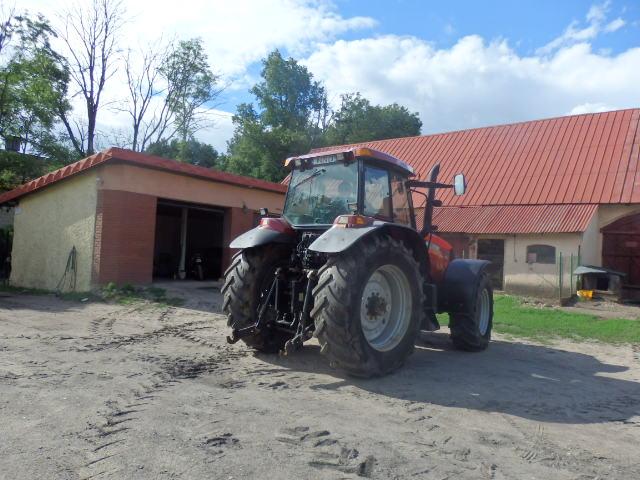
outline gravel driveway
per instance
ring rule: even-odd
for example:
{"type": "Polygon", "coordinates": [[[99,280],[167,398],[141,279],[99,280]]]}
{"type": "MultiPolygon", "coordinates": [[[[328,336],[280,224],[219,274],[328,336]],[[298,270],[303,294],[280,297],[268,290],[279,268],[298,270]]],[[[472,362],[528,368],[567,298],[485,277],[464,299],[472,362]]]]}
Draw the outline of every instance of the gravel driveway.
{"type": "Polygon", "coordinates": [[[451,350],[446,332],[427,335],[403,370],[382,379],[354,380],[328,367],[314,342],[292,357],[253,355],[241,343],[227,346],[225,320],[219,313],[220,296],[211,289],[193,291],[184,307],[164,307],[142,303],[129,306],[63,301],[51,296],[0,296],[0,477],[11,479],[58,478],[312,479],[321,478],[436,479],[640,479],[640,350],[592,343],[558,342],[546,345],[497,338],[485,353],[471,354],[451,350]]]}

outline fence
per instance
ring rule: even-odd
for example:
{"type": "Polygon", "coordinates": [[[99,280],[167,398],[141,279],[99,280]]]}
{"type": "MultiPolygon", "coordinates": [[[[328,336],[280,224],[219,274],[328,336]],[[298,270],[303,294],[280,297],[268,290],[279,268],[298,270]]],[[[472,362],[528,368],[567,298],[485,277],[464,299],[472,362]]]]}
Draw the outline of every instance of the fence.
{"type": "Polygon", "coordinates": [[[557,265],[558,269],[557,276],[557,289],[559,302],[575,294],[578,288],[577,282],[577,278],[573,273],[576,268],[580,265],[580,255],[572,253],[568,255],[558,252],[557,265]]]}
{"type": "Polygon", "coordinates": [[[552,299],[557,302],[568,299],[577,292],[577,277],[572,273],[581,263],[580,255],[573,253],[556,252],[555,261],[550,263],[527,262],[520,256],[516,259],[508,258],[504,265],[504,290],[508,293],[530,297],[552,299]]]}

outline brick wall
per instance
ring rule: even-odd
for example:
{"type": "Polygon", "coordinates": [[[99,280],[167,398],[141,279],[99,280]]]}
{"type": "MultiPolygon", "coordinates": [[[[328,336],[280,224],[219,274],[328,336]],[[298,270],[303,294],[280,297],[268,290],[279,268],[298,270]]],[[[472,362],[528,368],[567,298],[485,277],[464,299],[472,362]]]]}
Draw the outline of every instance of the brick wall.
{"type": "Polygon", "coordinates": [[[222,263],[223,267],[223,272],[228,268],[232,255],[237,251],[227,247],[231,241],[241,234],[253,228],[255,223],[256,215],[255,210],[232,207],[226,210],[224,224],[224,242],[223,259],[222,263]]]}
{"type": "Polygon", "coordinates": [[[148,195],[114,190],[99,190],[98,195],[94,247],[93,284],[104,284],[109,282],[138,284],[152,282],[157,197],[148,195]]]}

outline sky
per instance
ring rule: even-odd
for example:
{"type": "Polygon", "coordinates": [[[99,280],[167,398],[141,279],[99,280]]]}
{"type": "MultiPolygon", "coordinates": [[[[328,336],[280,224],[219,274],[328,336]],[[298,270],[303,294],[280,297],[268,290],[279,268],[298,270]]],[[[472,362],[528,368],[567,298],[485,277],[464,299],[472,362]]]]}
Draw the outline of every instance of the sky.
{"type": "MultiPolygon", "coordinates": [[[[426,134],[580,113],[640,107],[640,0],[564,1],[535,0],[505,1],[335,0],[124,0],[128,20],[122,34],[122,46],[137,48],[169,38],[202,37],[213,69],[227,86],[214,105],[208,105],[214,124],[196,135],[223,152],[233,132],[231,117],[238,103],[254,100],[248,91],[259,79],[261,60],[275,47],[305,65],[327,88],[330,101],[337,107],[341,93],[358,92],[376,104],[398,103],[419,114],[426,134]]],[[[56,21],[56,13],[71,2],[44,0],[21,0],[15,6],[42,13],[56,21]]],[[[127,116],[113,108],[104,108],[97,119],[103,131],[127,128],[127,116]]],[[[120,72],[107,83],[106,94],[110,105],[127,95],[120,72]]]]}

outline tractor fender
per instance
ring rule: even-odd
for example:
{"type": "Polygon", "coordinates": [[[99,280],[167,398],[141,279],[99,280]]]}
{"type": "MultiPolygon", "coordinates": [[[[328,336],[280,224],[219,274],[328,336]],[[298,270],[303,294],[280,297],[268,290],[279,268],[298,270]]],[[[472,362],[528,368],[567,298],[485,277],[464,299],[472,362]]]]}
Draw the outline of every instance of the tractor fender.
{"type": "Polygon", "coordinates": [[[382,234],[389,235],[395,239],[405,242],[413,251],[417,261],[421,264],[421,268],[427,268],[428,264],[427,250],[425,242],[413,228],[399,224],[383,222],[375,222],[372,226],[356,228],[346,228],[338,226],[333,226],[319,237],[309,246],[309,250],[321,253],[338,253],[343,252],[354,246],[360,241],[369,236],[375,234],[382,234]]]}
{"type": "Polygon", "coordinates": [[[357,228],[346,228],[334,225],[321,235],[309,245],[309,250],[321,253],[339,253],[345,251],[362,238],[381,228],[381,225],[376,225],[357,228]]]}
{"type": "Polygon", "coordinates": [[[440,301],[438,307],[438,312],[461,313],[468,312],[474,308],[477,294],[477,289],[481,276],[490,262],[485,260],[461,259],[456,259],[450,262],[444,274],[444,281],[442,282],[439,294],[440,301]]]}
{"type": "Polygon", "coordinates": [[[268,228],[265,228],[260,226],[252,229],[237,237],[230,243],[229,247],[233,249],[242,249],[260,246],[271,243],[295,243],[295,236],[268,228]]]}

